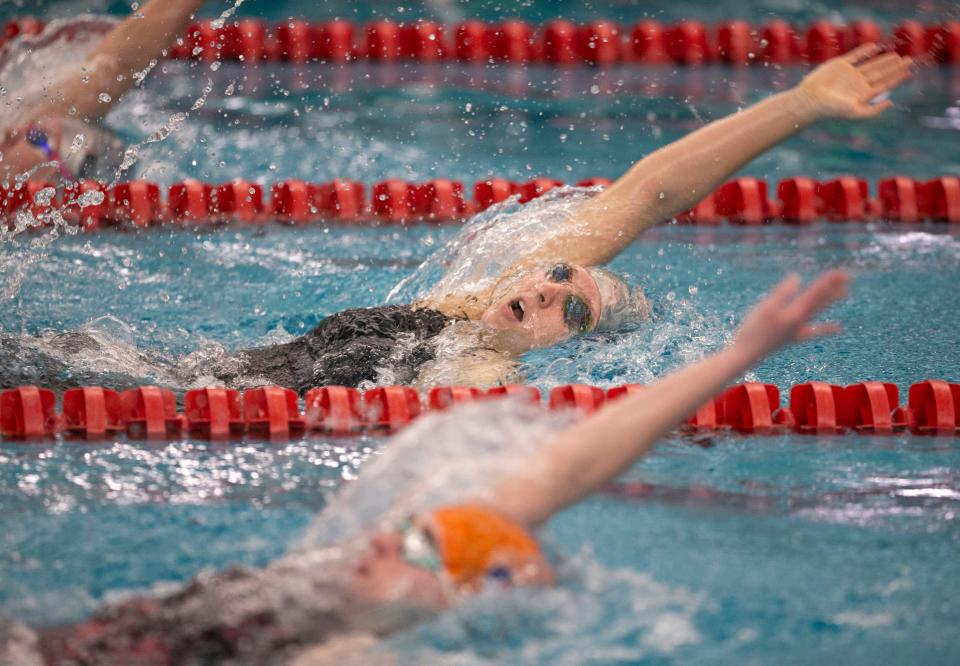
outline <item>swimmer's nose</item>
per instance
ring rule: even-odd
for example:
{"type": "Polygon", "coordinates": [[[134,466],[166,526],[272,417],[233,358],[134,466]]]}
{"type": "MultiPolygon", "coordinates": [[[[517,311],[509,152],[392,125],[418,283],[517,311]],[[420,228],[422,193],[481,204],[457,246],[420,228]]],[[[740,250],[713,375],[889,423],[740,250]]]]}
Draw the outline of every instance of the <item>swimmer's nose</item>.
{"type": "Polygon", "coordinates": [[[548,282],[546,282],[538,286],[537,295],[537,299],[536,306],[542,309],[549,309],[557,300],[562,298],[563,289],[560,285],[548,282]]]}
{"type": "Polygon", "coordinates": [[[380,556],[388,556],[400,553],[401,540],[400,535],[392,533],[378,533],[371,538],[371,546],[373,551],[380,556]]]}

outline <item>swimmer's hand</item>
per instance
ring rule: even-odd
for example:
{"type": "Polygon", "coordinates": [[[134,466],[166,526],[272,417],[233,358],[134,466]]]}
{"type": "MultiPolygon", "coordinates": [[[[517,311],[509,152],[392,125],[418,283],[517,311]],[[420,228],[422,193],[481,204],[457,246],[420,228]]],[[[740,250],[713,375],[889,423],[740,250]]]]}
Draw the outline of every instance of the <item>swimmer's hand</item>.
{"type": "Polygon", "coordinates": [[[759,361],[780,347],[792,343],[834,334],[841,330],[838,323],[811,323],[812,319],[820,312],[847,295],[849,280],[849,274],[840,270],[833,270],[823,274],[802,292],[800,278],[796,274],[790,275],[752,309],[743,322],[737,333],[733,347],[751,365],[759,361]]]}
{"type": "Polygon", "coordinates": [[[812,107],[813,112],[817,117],[864,118],[876,116],[893,105],[888,99],[874,100],[892,90],[911,76],[910,68],[912,60],[894,53],[881,53],[882,49],[879,45],[871,43],[859,47],[844,55],[829,60],[818,67],[803,79],[796,89],[812,107]]]}

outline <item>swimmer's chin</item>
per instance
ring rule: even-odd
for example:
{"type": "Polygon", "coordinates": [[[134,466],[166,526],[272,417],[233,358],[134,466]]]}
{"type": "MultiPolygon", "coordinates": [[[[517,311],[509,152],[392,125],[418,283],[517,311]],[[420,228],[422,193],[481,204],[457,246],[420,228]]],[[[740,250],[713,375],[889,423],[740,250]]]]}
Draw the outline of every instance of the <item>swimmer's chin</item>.
{"type": "Polygon", "coordinates": [[[480,336],[483,343],[491,348],[510,355],[518,356],[532,350],[550,346],[558,341],[554,340],[549,342],[539,341],[530,329],[523,328],[507,329],[481,324],[481,331],[480,336]]]}

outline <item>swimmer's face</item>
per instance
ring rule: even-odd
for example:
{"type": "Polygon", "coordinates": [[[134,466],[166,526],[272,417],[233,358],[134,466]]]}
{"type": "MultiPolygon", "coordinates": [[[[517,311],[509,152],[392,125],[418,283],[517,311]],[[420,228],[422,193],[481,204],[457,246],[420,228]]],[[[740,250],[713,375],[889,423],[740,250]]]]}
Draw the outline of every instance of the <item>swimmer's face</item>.
{"type": "MultiPolygon", "coordinates": [[[[401,531],[379,532],[370,537],[367,547],[358,557],[351,573],[351,588],[353,593],[363,601],[379,603],[402,602],[412,603],[429,610],[441,610],[449,604],[445,586],[440,577],[445,573],[409,562],[409,555],[405,550],[405,536],[401,531]]],[[[434,527],[429,519],[415,519],[414,526],[425,539],[433,540],[434,527]]]]}
{"type": "Polygon", "coordinates": [[[504,335],[509,345],[520,350],[549,346],[577,334],[593,330],[600,315],[600,292],[593,278],[583,267],[573,264],[559,263],[549,268],[537,271],[521,279],[503,296],[486,309],[481,318],[483,323],[504,335]]]}

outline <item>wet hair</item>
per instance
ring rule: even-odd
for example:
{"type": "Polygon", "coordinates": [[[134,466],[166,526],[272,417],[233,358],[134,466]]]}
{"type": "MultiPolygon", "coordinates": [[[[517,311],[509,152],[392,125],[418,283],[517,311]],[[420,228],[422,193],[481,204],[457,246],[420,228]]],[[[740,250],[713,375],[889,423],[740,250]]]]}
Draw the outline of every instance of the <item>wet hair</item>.
{"type": "Polygon", "coordinates": [[[650,304],[641,288],[631,289],[623,278],[608,270],[598,267],[589,267],[585,269],[594,280],[600,292],[600,315],[596,325],[593,330],[597,332],[606,332],[618,330],[625,326],[643,321],[650,316],[651,308],[650,304]]]}

